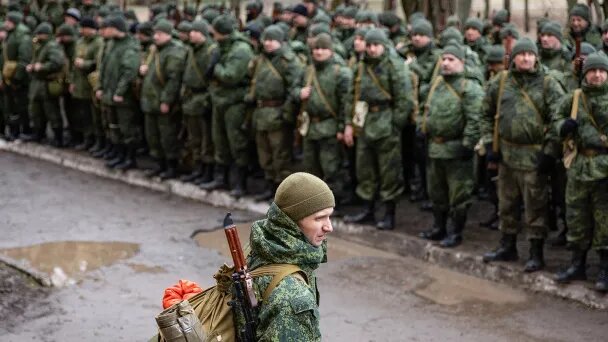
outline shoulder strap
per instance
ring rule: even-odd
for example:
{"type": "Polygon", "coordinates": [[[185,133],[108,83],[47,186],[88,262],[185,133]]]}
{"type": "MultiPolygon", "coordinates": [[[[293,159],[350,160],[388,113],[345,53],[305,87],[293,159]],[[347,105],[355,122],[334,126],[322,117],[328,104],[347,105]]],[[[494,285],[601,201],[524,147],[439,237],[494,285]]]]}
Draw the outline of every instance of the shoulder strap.
{"type": "MultiPolygon", "coordinates": [[[[309,87],[311,86],[314,72],[314,66],[310,64],[307,68],[306,78],[304,87],[309,87]]],[[[306,105],[308,101],[308,99],[304,100],[303,99],[301,104],[299,115],[301,115],[306,109],[306,105]]]]}
{"type": "Polygon", "coordinates": [[[419,113],[419,81],[418,77],[416,73],[410,71],[409,74],[412,86],[413,98],[414,105],[413,108],[413,112],[411,117],[411,121],[416,124],[419,113]]]}
{"type": "Polygon", "coordinates": [[[369,73],[370,77],[374,83],[379,89],[388,99],[388,100],[392,100],[392,96],[391,95],[380,83],[378,79],[375,75],[374,73],[369,66],[366,68],[368,75],[369,73]]]}
{"type": "Polygon", "coordinates": [[[431,76],[431,80],[435,78],[439,75],[439,72],[441,64],[441,58],[438,58],[436,63],[433,69],[432,75],[431,76]]]}
{"type": "Polygon", "coordinates": [[[199,67],[197,62],[196,61],[193,49],[192,48],[188,48],[188,53],[190,61],[191,61],[191,65],[195,72],[199,80],[200,81],[204,81],[205,78],[204,77],[202,72],[199,67]]]}
{"type": "Polygon", "coordinates": [[[165,80],[161,70],[160,59],[158,51],[155,49],[151,52],[154,54],[153,59],[154,57],[155,71],[157,76],[160,84],[163,88],[165,84],[165,80]]]}
{"type": "Polygon", "coordinates": [[[314,66],[313,68],[313,77],[312,79],[315,89],[319,95],[326,108],[334,118],[338,116],[337,115],[335,111],[332,107],[328,100],[319,83],[316,72],[314,70],[314,66]]]}
{"type": "Polygon", "coordinates": [[[430,103],[434,93],[436,89],[443,79],[444,78],[440,75],[434,79],[433,84],[432,84],[428,95],[424,106],[424,113],[423,117],[422,128],[421,128],[423,133],[426,133],[426,124],[430,107],[430,103]]]}
{"type": "Polygon", "coordinates": [[[573,120],[577,120],[579,102],[581,95],[582,91],[583,90],[579,88],[574,91],[573,100],[571,109],[570,116],[573,120]]]}
{"type": "Polygon", "coordinates": [[[502,96],[503,96],[505,84],[508,73],[505,69],[501,74],[497,98],[496,111],[494,119],[493,136],[493,144],[492,146],[493,152],[497,153],[499,149],[499,137],[498,126],[500,115],[502,96]]]}
{"type": "Polygon", "coordinates": [[[283,80],[283,76],[282,75],[276,68],[269,59],[264,56],[261,57],[266,64],[274,75],[282,80],[283,80]]]}
{"type": "Polygon", "coordinates": [[[301,279],[309,286],[309,281],[306,274],[299,266],[291,264],[271,264],[262,266],[252,271],[251,272],[252,277],[256,277],[272,275],[273,277],[270,283],[264,292],[262,298],[263,301],[266,302],[270,296],[272,292],[278,285],[283,279],[289,275],[296,273],[296,276],[301,279]]]}

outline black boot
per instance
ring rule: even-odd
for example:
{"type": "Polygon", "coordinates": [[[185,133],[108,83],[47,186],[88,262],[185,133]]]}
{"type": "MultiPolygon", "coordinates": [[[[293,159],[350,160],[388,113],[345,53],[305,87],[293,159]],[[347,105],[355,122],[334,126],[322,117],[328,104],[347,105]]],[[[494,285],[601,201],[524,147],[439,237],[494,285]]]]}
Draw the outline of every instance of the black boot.
{"type": "Polygon", "coordinates": [[[579,280],[586,280],[586,265],[587,251],[576,248],[572,250],[571,266],[567,270],[557,273],[554,280],[558,283],[568,283],[572,281],[579,280]]]}
{"type": "Polygon", "coordinates": [[[110,152],[113,147],[112,146],[111,142],[108,140],[106,140],[104,145],[103,148],[98,151],[91,154],[93,158],[104,158],[106,154],[110,152]]]}
{"type": "Polygon", "coordinates": [[[103,137],[97,137],[96,136],[94,145],[89,148],[88,151],[91,155],[100,151],[104,149],[105,147],[105,138],[103,137]]]}
{"type": "Polygon", "coordinates": [[[608,250],[599,250],[600,262],[600,270],[595,287],[596,290],[603,293],[608,292],[608,250]]]}
{"type": "Polygon", "coordinates": [[[558,235],[557,235],[552,239],[550,241],[551,246],[556,247],[566,246],[567,244],[567,227],[564,227],[564,229],[562,229],[558,235]]]}
{"type": "Polygon", "coordinates": [[[156,165],[152,168],[148,169],[144,171],[144,176],[150,178],[157,176],[161,173],[165,171],[167,167],[166,162],[164,159],[155,159],[156,165]]]}
{"type": "Polygon", "coordinates": [[[103,159],[108,161],[113,159],[116,157],[118,150],[118,145],[113,143],[110,143],[108,148],[104,154],[103,155],[103,159]]]}
{"type": "Polygon", "coordinates": [[[205,164],[204,162],[203,167],[204,170],[201,176],[193,181],[194,184],[199,185],[210,182],[213,180],[214,170],[214,164],[205,164]]]}
{"type": "Polygon", "coordinates": [[[364,209],[360,213],[352,215],[346,215],[344,218],[344,222],[349,223],[371,223],[375,222],[374,211],[374,201],[365,201],[364,209]]]}
{"type": "Polygon", "coordinates": [[[386,211],[384,217],[382,220],[377,222],[376,227],[377,229],[382,230],[393,230],[394,228],[395,214],[396,203],[393,201],[387,201],[386,203],[385,201],[386,211]]]}
{"type": "Polygon", "coordinates": [[[43,134],[39,131],[35,130],[34,131],[28,134],[24,133],[19,135],[19,139],[25,142],[32,142],[39,143],[42,139],[43,134]]]}
{"type": "Polygon", "coordinates": [[[80,151],[82,151],[90,149],[94,144],[94,142],[95,142],[93,137],[89,135],[88,137],[83,138],[82,143],[75,146],[75,150],[80,151]]]}
{"type": "Polygon", "coordinates": [[[427,199],[423,200],[419,207],[421,211],[432,211],[433,209],[433,205],[432,201],[431,201],[427,199]]]}
{"type": "Polygon", "coordinates": [[[106,167],[111,168],[113,168],[120,164],[124,162],[126,158],[126,146],[123,144],[119,144],[115,145],[115,149],[116,153],[114,157],[106,162],[106,167]]]}
{"type": "Polygon", "coordinates": [[[492,229],[494,224],[498,221],[498,216],[496,211],[494,211],[490,217],[485,221],[480,222],[479,225],[480,227],[484,227],[490,229],[492,229]]]}
{"type": "Polygon", "coordinates": [[[201,162],[196,165],[191,173],[186,175],[184,175],[179,179],[183,182],[192,182],[202,176],[205,170],[205,166],[206,165],[201,162]]]}
{"type": "Polygon", "coordinates": [[[200,188],[209,191],[219,189],[226,189],[228,186],[228,174],[227,176],[228,168],[223,165],[216,165],[215,170],[215,174],[212,180],[208,182],[200,184],[200,188]]]}
{"type": "Polygon", "coordinates": [[[452,248],[457,246],[462,243],[462,233],[464,229],[466,222],[466,214],[464,215],[456,215],[452,219],[452,221],[448,228],[448,233],[445,239],[440,242],[440,246],[446,248],[452,248]]]}
{"type": "Polygon", "coordinates": [[[131,144],[127,146],[126,154],[124,160],[120,163],[116,165],[115,165],[114,169],[119,170],[128,170],[137,167],[136,160],[136,151],[137,147],[132,144],[131,144]]]}
{"type": "Polygon", "coordinates": [[[266,201],[270,199],[274,196],[274,184],[273,182],[268,180],[264,180],[264,190],[260,193],[257,194],[253,197],[255,201],[266,201]]]}
{"type": "Polygon", "coordinates": [[[544,239],[530,239],[530,243],[529,258],[526,263],[524,267],[524,272],[530,273],[538,271],[544,268],[545,265],[544,260],[544,255],[543,251],[544,247],[544,239]]]}
{"type": "Polygon", "coordinates": [[[234,188],[230,191],[230,195],[234,197],[239,198],[245,195],[247,191],[247,186],[246,188],[247,180],[247,167],[237,167],[236,170],[236,183],[234,188]]]}
{"type": "Polygon", "coordinates": [[[173,179],[173,178],[177,177],[178,173],[177,169],[178,165],[178,163],[177,159],[170,159],[168,160],[167,161],[167,167],[165,171],[160,173],[159,176],[161,180],[173,179]]]}
{"type": "Polygon", "coordinates": [[[50,145],[57,148],[61,148],[64,147],[63,138],[63,128],[54,128],[53,131],[53,138],[50,142],[50,145]]]}
{"type": "Polygon", "coordinates": [[[433,210],[434,221],[433,226],[431,229],[424,231],[419,234],[419,237],[429,240],[438,241],[444,239],[446,235],[446,228],[448,216],[447,212],[437,210],[433,210]]]}
{"type": "Polygon", "coordinates": [[[19,125],[9,125],[8,128],[8,134],[6,137],[7,141],[13,141],[19,138],[19,125]]]}
{"type": "Polygon", "coordinates": [[[517,238],[517,234],[503,234],[501,238],[500,245],[496,250],[484,254],[483,259],[484,262],[501,261],[514,261],[518,260],[518,255],[516,246],[517,238]]]}

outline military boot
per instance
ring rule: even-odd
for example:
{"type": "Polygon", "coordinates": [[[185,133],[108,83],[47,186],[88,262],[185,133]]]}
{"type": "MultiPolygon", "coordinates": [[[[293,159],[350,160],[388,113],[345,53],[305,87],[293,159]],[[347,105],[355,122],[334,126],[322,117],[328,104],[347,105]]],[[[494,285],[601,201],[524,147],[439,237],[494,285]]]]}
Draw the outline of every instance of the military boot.
{"type": "Polygon", "coordinates": [[[125,157],[123,161],[115,166],[114,169],[119,170],[128,170],[137,167],[136,160],[136,152],[137,148],[134,144],[129,144],[127,147],[125,157]]]}
{"type": "Polygon", "coordinates": [[[447,230],[447,236],[440,242],[440,246],[446,248],[452,248],[457,246],[462,243],[462,233],[464,229],[466,222],[466,214],[464,215],[454,215],[451,221],[452,221],[447,230]]]}
{"type": "Polygon", "coordinates": [[[100,151],[104,149],[106,144],[105,142],[105,138],[103,137],[97,137],[95,141],[95,143],[92,147],[88,149],[88,151],[91,155],[95,154],[100,151]]]}
{"type": "Polygon", "coordinates": [[[165,171],[160,173],[158,176],[159,176],[161,180],[173,179],[173,178],[177,177],[178,173],[177,166],[178,168],[178,160],[176,159],[168,159],[167,162],[167,167],[165,171]]]}
{"type": "Polygon", "coordinates": [[[529,259],[527,261],[524,267],[524,272],[529,273],[538,271],[544,268],[545,264],[544,259],[544,255],[543,251],[544,247],[544,239],[530,239],[529,259]]]}
{"type": "Polygon", "coordinates": [[[239,198],[245,195],[247,191],[247,186],[246,188],[247,180],[247,167],[237,167],[236,172],[236,183],[234,188],[230,191],[230,195],[234,197],[239,198]]]}
{"type": "Polygon", "coordinates": [[[115,145],[115,149],[116,153],[114,157],[106,162],[106,167],[111,168],[113,168],[119,164],[123,163],[126,158],[126,146],[123,144],[119,144],[115,145]]]}
{"type": "Polygon", "coordinates": [[[57,148],[61,148],[64,147],[63,136],[63,128],[54,128],[53,131],[53,138],[50,142],[50,145],[57,148]]]}
{"type": "Polygon", "coordinates": [[[201,176],[192,182],[195,183],[193,184],[199,185],[210,182],[213,180],[214,170],[214,164],[205,164],[204,162],[203,166],[204,170],[201,176]]]}
{"type": "Polygon", "coordinates": [[[205,170],[205,165],[201,162],[196,165],[191,173],[180,177],[180,180],[184,182],[192,182],[202,176],[205,170]]]}
{"type": "Polygon", "coordinates": [[[83,138],[82,143],[79,144],[74,147],[76,151],[82,151],[87,150],[93,146],[95,141],[93,137],[89,135],[83,138]]]}
{"type": "Polygon", "coordinates": [[[375,222],[374,211],[375,207],[374,205],[374,201],[363,201],[365,202],[363,211],[357,214],[349,215],[344,216],[344,222],[349,223],[361,223],[359,224],[367,223],[371,223],[375,222]]]}
{"type": "Polygon", "coordinates": [[[433,211],[434,220],[433,227],[427,230],[420,233],[418,237],[428,240],[438,241],[444,239],[447,233],[446,228],[448,217],[448,213],[437,209],[433,211]]]}
{"type": "Polygon", "coordinates": [[[8,135],[6,136],[6,140],[9,141],[13,141],[18,139],[19,137],[19,126],[17,125],[9,125],[8,128],[8,135]]]}
{"type": "Polygon", "coordinates": [[[381,221],[377,222],[376,227],[379,230],[394,230],[395,214],[396,205],[395,201],[386,201],[385,203],[386,211],[384,217],[381,221]]]}
{"type": "Polygon", "coordinates": [[[106,139],[105,143],[101,149],[96,152],[92,153],[92,157],[97,158],[104,158],[105,160],[104,156],[111,151],[112,147],[112,145],[110,141],[106,139]]]}
{"type": "Polygon", "coordinates": [[[556,247],[566,246],[567,244],[567,227],[563,227],[565,228],[561,230],[558,235],[557,235],[552,239],[550,241],[551,246],[556,247]]]}
{"type": "Polygon", "coordinates": [[[155,166],[151,168],[144,171],[144,176],[150,178],[154,177],[165,171],[167,167],[165,159],[161,159],[155,158],[155,166]]]}
{"type": "Polygon", "coordinates": [[[608,292],[608,250],[599,250],[600,262],[600,270],[595,287],[596,290],[603,293],[608,292]]]}
{"type": "Polygon", "coordinates": [[[118,145],[110,142],[109,147],[103,155],[103,159],[108,161],[114,159],[116,156],[118,152],[118,145]]]}
{"type": "Polygon", "coordinates": [[[500,245],[496,250],[483,254],[483,262],[502,261],[514,261],[518,260],[518,254],[516,246],[517,238],[517,234],[503,234],[501,238],[500,245]]]}
{"type": "Polygon", "coordinates": [[[579,248],[574,248],[572,251],[571,265],[567,270],[557,273],[554,280],[558,283],[568,283],[572,281],[579,280],[587,280],[586,271],[586,267],[587,251],[579,248]]]}
{"type": "Polygon", "coordinates": [[[19,135],[19,139],[25,142],[32,142],[39,143],[42,139],[43,135],[41,131],[35,130],[34,131],[28,134],[24,133],[19,135]]]}
{"type": "Polygon", "coordinates": [[[216,165],[215,170],[215,174],[212,180],[208,182],[200,184],[200,188],[209,191],[219,189],[224,189],[228,188],[228,168],[223,165],[216,165]]]}
{"type": "Polygon", "coordinates": [[[262,201],[266,201],[272,198],[274,194],[274,184],[273,182],[268,180],[264,180],[264,186],[263,184],[264,189],[262,192],[257,194],[253,197],[255,201],[261,202],[262,201]]]}

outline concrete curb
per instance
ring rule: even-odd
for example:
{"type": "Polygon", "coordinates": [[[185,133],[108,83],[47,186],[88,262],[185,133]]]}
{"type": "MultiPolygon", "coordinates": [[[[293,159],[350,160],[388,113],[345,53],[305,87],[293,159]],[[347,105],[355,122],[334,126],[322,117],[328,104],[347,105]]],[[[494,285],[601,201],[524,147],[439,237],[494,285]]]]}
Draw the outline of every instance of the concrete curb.
{"type": "MultiPolygon", "coordinates": [[[[557,284],[552,280],[552,275],[546,272],[538,272],[531,274],[522,273],[515,265],[504,263],[487,264],[483,262],[481,256],[455,249],[442,249],[422,239],[407,234],[392,232],[380,232],[370,226],[347,224],[339,220],[335,220],[334,229],[337,235],[348,240],[406,256],[412,256],[434,264],[488,280],[505,283],[510,285],[575,301],[596,309],[608,310],[608,296],[604,296],[587,287],[584,283],[575,283],[565,286],[557,284]]],[[[224,191],[205,191],[194,185],[174,180],[162,182],[157,179],[147,179],[140,170],[131,170],[126,172],[107,169],[102,161],[66,150],[61,150],[41,145],[17,142],[8,143],[0,139],[0,151],[6,151],[57,164],[86,173],[148,189],[163,192],[198,201],[218,207],[243,210],[265,214],[269,204],[256,202],[249,198],[236,199],[224,191]]],[[[23,270],[29,274],[31,270],[23,270]]]]}

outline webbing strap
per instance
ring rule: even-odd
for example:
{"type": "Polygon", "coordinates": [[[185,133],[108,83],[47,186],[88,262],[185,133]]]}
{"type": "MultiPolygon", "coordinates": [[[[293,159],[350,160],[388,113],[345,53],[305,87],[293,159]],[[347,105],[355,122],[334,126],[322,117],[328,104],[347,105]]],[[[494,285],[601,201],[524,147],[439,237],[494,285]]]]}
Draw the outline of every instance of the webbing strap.
{"type": "Polygon", "coordinates": [[[297,273],[300,277],[303,280],[309,285],[309,281],[305,272],[301,270],[299,266],[291,264],[270,264],[254,269],[256,270],[251,271],[251,276],[254,277],[273,275],[273,277],[270,283],[264,292],[262,299],[264,302],[268,300],[272,292],[285,277],[292,274],[297,273]]]}
{"type": "Polygon", "coordinates": [[[504,70],[506,71],[502,71],[499,86],[497,100],[496,111],[494,119],[493,136],[493,140],[492,149],[495,154],[499,151],[499,134],[498,130],[500,114],[502,97],[504,90],[505,82],[507,77],[508,71],[504,70]]]}

